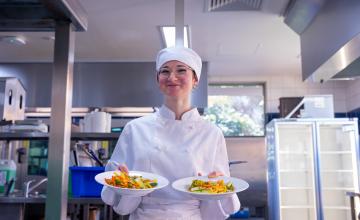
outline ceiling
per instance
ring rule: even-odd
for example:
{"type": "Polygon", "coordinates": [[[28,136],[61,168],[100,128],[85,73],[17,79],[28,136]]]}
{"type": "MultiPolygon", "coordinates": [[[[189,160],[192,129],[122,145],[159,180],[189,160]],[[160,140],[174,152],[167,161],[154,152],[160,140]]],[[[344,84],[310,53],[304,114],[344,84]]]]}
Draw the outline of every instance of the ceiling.
{"type": "MultiPolygon", "coordinates": [[[[288,0],[263,0],[262,11],[225,11],[209,12],[205,10],[205,0],[185,0],[185,22],[190,28],[191,47],[199,53],[203,60],[209,62],[209,76],[234,75],[293,74],[301,74],[300,51],[300,37],[283,22],[284,18],[280,15],[288,0]]],[[[162,43],[158,25],[174,25],[174,19],[175,5],[174,0],[110,0],[103,1],[95,0],[80,0],[88,15],[88,32],[76,32],[76,39],[75,60],[79,62],[89,62],[154,61],[157,51],[162,48],[162,43]]],[[[55,34],[48,32],[34,32],[14,33],[0,32],[1,36],[14,35],[20,36],[26,39],[27,44],[22,46],[14,45],[4,42],[0,42],[0,62],[52,62],[54,41],[49,38],[55,34]]]]}

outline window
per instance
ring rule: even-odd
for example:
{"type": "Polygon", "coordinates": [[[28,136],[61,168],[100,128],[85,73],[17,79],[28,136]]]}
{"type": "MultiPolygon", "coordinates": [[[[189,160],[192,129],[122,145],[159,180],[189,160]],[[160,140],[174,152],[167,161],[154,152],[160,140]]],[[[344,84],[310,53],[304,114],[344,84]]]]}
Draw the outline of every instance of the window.
{"type": "Polygon", "coordinates": [[[265,120],[264,91],[264,84],[209,84],[208,107],[209,108],[205,109],[204,117],[208,120],[214,123],[221,128],[225,136],[231,137],[248,136],[264,136],[265,120]]]}

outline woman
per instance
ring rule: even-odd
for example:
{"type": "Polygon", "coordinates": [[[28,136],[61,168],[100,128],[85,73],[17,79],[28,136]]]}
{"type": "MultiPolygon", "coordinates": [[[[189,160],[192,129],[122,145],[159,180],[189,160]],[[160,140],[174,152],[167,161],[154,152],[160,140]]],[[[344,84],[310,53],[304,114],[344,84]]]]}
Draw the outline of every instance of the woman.
{"type": "MultiPolygon", "coordinates": [[[[201,59],[192,49],[180,47],[182,48],[168,48],[161,50],[158,54],[156,62],[157,80],[158,86],[164,97],[164,104],[156,113],[133,120],[126,125],[121,135],[114,151],[106,167],[106,171],[116,169],[127,170],[126,164],[130,170],[136,170],[154,173],[166,177],[171,183],[177,179],[204,174],[213,176],[224,175],[229,176],[228,160],[224,137],[220,129],[203,119],[199,114],[196,108],[191,108],[191,92],[197,85],[200,78],[202,63],[201,59]]],[[[169,186],[151,193],[143,197],[131,197],[115,195],[110,189],[104,187],[101,195],[103,200],[106,204],[111,205],[116,212],[123,215],[130,213],[130,219],[167,219],[198,220],[225,219],[228,215],[237,211],[240,207],[240,203],[236,195],[222,200],[206,201],[200,201],[176,191],[169,186]]]]}

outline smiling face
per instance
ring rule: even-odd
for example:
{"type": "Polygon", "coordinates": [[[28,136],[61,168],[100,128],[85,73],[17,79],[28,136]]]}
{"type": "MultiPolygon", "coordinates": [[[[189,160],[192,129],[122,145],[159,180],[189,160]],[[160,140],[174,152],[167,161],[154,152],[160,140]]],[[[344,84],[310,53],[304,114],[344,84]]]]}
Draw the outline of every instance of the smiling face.
{"type": "Polygon", "coordinates": [[[197,80],[193,71],[190,67],[183,63],[178,61],[173,60],[165,63],[161,67],[158,73],[158,83],[160,90],[165,96],[166,98],[175,99],[185,99],[189,98],[192,90],[195,84],[197,84],[197,80]]]}

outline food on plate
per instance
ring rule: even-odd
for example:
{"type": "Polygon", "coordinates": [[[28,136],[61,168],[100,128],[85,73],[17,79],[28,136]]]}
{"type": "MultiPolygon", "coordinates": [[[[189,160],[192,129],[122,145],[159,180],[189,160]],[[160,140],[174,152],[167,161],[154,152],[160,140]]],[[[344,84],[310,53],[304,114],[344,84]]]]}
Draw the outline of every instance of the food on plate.
{"type": "Polygon", "coordinates": [[[220,193],[233,192],[234,190],[234,186],[232,183],[232,182],[225,183],[224,180],[211,181],[197,180],[193,180],[189,188],[187,189],[191,192],[206,193],[218,194],[220,193]]]}
{"type": "Polygon", "coordinates": [[[156,187],[158,184],[156,179],[151,180],[151,179],[144,178],[141,176],[130,176],[128,173],[119,171],[115,171],[110,179],[106,178],[105,177],[105,182],[110,185],[112,186],[124,188],[141,189],[147,189],[156,187]]]}

